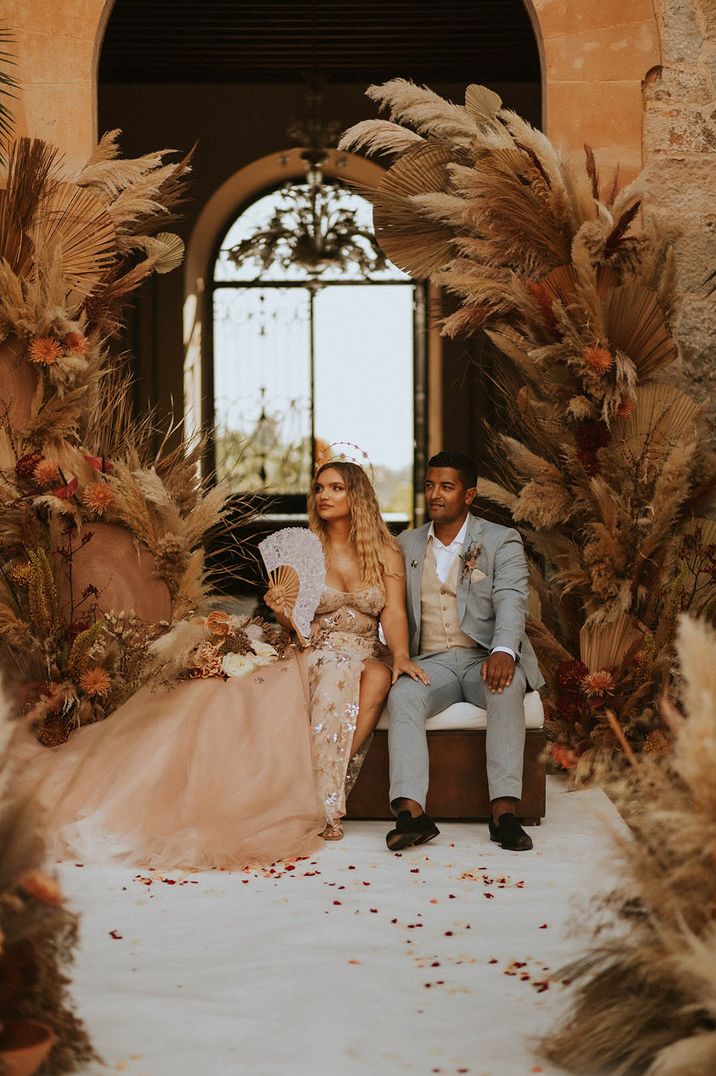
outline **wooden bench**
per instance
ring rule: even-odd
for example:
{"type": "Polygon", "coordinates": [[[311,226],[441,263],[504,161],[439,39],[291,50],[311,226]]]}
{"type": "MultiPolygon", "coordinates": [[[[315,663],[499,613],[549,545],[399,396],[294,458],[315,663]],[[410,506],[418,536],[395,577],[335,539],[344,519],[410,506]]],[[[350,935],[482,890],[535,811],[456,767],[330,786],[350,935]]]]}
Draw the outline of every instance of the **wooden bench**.
{"type": "MultiPolygon", "coordinates": [[[[485,751],[486,743],[486,711],[465,702],[458,702],[426,722],[430,766],[430,782],[426,810],[434,818],[448,820],[485,820],[491,815],[487,784],[485,751]]],[[[546,741],[543,725],[544,715],[539,692],[527,692],[525,699],[526,735],[523,778],[523,794],[516,811],[526,825],[538,825],[545,814],[545,795],[546,773],[544,755],[546,741]]],[[[347,805],[347,819],[390,820],[389,793],[387,716],[384,711],[375,733],[374,740],[347,805]]]]}

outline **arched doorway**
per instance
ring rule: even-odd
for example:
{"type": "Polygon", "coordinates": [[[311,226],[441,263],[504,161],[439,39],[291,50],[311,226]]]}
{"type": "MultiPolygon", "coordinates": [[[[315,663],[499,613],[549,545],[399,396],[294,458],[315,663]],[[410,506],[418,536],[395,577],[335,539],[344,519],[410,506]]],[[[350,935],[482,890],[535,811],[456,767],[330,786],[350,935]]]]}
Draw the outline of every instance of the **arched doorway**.
{"type": "MultiPolygon", "coordinates": [[[[311,188],[304,180],[270,189],[240,208],[219,242],[206,295],[210,326],[205,399],[212,410],[212,471],[235,492],[265,491],[279,507],[303,511],[314,464],[329,445],[342,442],[360,446],[371,461],[382,509],[404,525],[413,521],[414,472],[422,471],[422,451],[415,461],[415,446],[423,440],[424,415],[416,413],[415,381],[424,382],[424,349],[415,328],[423,307],[423,287],[379,256],[369,238],[372,216],[370,202],[340,181],[320,185],[321,214],[342,221],[341,248],[321,264],[300,260],[300,248],[292,246],[292,235],[309,209],[311,188]],[[245,253],[257,233],[262,237],[262,261],[245,253]]],[[[418,395],[418,412],[424,396],[418,395]]]]}

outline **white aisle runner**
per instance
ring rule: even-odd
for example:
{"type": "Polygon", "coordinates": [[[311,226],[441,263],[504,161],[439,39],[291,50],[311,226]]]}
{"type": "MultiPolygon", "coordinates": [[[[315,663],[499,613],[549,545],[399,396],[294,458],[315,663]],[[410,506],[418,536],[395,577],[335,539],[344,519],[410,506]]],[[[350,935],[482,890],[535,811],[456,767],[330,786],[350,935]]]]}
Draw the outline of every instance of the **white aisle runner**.
{"type": "Polygon", "coordinates": [[[384,823],[348,823],[346,838],[286,871],[241,874],[216,872],[187,875],[63,864],[60,869],[65,892],[82,916],[81,941],[73,988],[79,1010],[108,1066],[85,1067],[85,1074],[121,1072],[134,1076],[391,1076],[404,1073],[515,1076],[558,1071],[533,1055],[530,1040],[548,1030],[565,1001],[565,987],[549,977],[581,946],[567,926],[589,921],[583,909],[591,896],[611,885],[606,829],[622,823],[602,792],[567,793],[560,778],[548,779],[548,819],[532,832],[536,851],[510,854],[490,843],[482,824],[446,824],[435,842],[394,856],[384,848],[384,823]]]}

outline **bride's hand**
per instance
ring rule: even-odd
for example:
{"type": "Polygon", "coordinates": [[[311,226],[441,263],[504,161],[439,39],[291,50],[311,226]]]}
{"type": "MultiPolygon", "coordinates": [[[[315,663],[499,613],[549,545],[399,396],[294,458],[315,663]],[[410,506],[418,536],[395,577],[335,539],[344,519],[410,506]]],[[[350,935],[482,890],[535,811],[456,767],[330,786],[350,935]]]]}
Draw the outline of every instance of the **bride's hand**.
{"type": "Polygon", "coordinates": [[[264,595],[263,601],[272,611],[278,615],[287,615],[291,609],[291,604],[287,598],[283,587],[279,586],[271,586],[264,595]]]}
{"type": "Polygon", "coordinates": [[[391,685],[394,685],[400,676],[404,674],[410,676],[414,681],[418,681],[428,686],[430,682],[428,675],[422,667],[412,661],[407,657],[399,657],[394,660],[392,668],[392,674],[391,685]]]}

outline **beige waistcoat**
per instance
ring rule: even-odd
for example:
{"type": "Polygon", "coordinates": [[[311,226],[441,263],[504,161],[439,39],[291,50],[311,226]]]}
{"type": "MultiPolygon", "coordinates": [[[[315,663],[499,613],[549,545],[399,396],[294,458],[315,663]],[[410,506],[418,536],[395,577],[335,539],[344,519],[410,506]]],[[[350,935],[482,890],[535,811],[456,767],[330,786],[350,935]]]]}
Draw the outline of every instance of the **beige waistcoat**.
{"type": "Polygon", "coordinates": [[[462,563],[459,556],[455,557],[449,574],[445,583],[441,582],[437,574],[436,563],[432,542],[429,539],[422,573],[420,649],[420,654],[437,654],[453,648],[476,648],[476,642],[462,631],[458,616],[456,593],[459,573],[462,563]]]}

